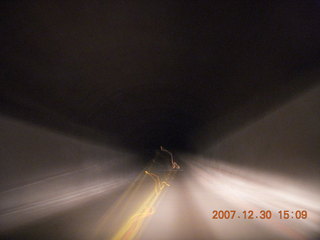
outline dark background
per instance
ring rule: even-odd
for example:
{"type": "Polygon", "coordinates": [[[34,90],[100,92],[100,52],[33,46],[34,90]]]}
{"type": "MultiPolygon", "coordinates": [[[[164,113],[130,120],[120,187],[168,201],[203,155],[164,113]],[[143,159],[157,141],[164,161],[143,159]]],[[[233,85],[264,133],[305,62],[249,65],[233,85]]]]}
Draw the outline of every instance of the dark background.
{"type": "Polygon", "coordinates": [[[1,112],[70,134],[101,141],[142,154],[148,154],[160,145],[176,150],[195,151],[195,139],[209,123],[214,126],[221,118],[244,106],[249,106],[231,124],[214,129],[213,140],[251,120],[314,84],[315,79],[307,80],[300,76],[319,68],[320,30],[319,1],[289,1],[66,1],[2,1],[1,42],[1,112]]]}

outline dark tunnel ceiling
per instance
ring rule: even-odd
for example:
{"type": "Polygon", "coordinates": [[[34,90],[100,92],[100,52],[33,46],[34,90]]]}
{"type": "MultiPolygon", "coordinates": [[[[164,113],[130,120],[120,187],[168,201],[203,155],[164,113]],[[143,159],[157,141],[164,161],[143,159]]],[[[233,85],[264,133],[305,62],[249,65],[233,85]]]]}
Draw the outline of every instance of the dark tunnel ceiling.
{"type": "Polygon", "coordinates": [[[241,106],[251,105],[250,111],[243,115],[246,121],[265,111],[283,99],[301,91],[312,83],[304,80],[294,80],[299,75],[318,67],[320,44],[320,1],[289,1],[147,1],[143,2],[123,1],[46,1],[1,1],[3,20],[1,24],[2,38],[2,61],[1,100],[2,112],[34,121],[43,125],[68,131],[68,124],[73,123],[95,129],[121,147],[140,150],[155,147],[161,144],[178,149],[191,149],[194,135],[206,124],[213,123],[225,115],[241,106]]]}

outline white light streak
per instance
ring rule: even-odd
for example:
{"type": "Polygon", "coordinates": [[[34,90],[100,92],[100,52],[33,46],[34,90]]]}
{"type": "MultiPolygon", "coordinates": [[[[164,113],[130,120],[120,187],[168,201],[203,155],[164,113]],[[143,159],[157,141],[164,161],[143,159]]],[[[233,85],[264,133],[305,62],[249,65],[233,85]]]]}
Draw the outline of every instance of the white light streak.
{"type": "Polygon", "coordinates": [[[0,222],[1,230],[9,229],[16,226],[39,219],[43,217],[58,213],[70,208],[74,207],[97,198],[103,194],[108,194],[121,187],[127,184],[133,179],[134,175],[120,176],[116,174],[112,173],[107,176],[103,176],[100,168],[95,165],[94,166],[65,173],[44,179],[11,189],[0,193],[0,200],[1,204],[0,213],[0,222]]]}

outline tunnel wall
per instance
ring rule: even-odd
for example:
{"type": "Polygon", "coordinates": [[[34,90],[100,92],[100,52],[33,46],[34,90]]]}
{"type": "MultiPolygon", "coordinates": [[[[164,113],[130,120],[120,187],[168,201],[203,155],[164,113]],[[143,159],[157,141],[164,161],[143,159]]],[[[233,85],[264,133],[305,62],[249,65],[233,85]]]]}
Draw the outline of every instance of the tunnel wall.
{"type": "MultiPolygon", "coordinates": [[[[216,143],[205,149],[205,155],[218,160],[246,167],[255,168],[261,170],[276,172],[294,177],[320,181],[320,88],[320,84],[310,89],[283,105],[272,111],[267,113],[261,118],[229,134],[216,143]]],[[[212,142],[215,136],[211,136],[212,142]]]]}
{"type": "Polygon", "coordinates": [[[58,174],[62,174],[69,171],[75,171],[96,166],[106,169],[110,169],[116,166],[118,173],[120,173],[124,163],[128,164],[133,161],[133,156],[120,150],[114,150],[105,146],[63,135],[62,133],[56,132],[7,117],[0,116],[0,140],[1,176],[0,180],[1,184],[1,190],[14,187],[58,174]]]}
{"type": "Polygon", "coordinates": [[[130,183],[136,176],[135,156],[119,149],[112,149],[107,146],[69,136],[11,118],[0,116],[0,166],[1,170],[0,181],[0,230],[7,230],[19,225],[28,223],[53,214],[57,214],[97,198],[111,194],[130,183]]]}

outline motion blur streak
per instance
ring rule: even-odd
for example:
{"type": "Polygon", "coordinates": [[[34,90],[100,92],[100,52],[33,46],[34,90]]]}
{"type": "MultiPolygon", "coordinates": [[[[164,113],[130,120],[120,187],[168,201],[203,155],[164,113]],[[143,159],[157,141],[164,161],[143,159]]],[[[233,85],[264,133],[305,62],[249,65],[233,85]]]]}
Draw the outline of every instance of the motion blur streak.
{"type": "Polygon", "coordinates": [[[207,230],[214,236],[219,239],[241,239],[250,237],[250,239],[265,239],[265,235],[275,239],[313,239],[320,234],[320,193],[315,184],[300,181],[277,175],[246,168],[211,160],[191,157],[191,160],[186,162],[189,166],[191,174],[187,184],[190,193],[195,200],[195,204],[199,212],[207,222],[208,226],[207,230]],[[212,210],[235,210],[239,213],[245,211],[252,210],[259,215],[260,210],[271,210],[273,215],[270,220],[262,219],[252,219],[216,220],[212,219],[212,210]],[[287,210],[291,211],[300,210],[306,210],[308,213],[308,219],[290,219],[279,219],[278,210],[287,210]]]}
{"type": "Polygon", "coordinates": [[[119,230],[112,239],[115,240],[130,240],[137,239],[138,234],[140,233],[144,222],[147,217],[152,215],[155,211],[155,206],[161,194],[166,187],[171,186],[166,182],[172,179],[176,172],[172,171],[167,172],[162,178],[156,174],[152,173],[149,169],[143,172],[149,176],[154,182],[154,188],[135,212],[131,215],[127,221],[119,230]]]}
{"type": "Polygon", "coordinates": [[[158,194],[162,191],[165,186],[171,186],[165,181],[161,181],[160,177],[157,175],[148,171],[145,171],[145,174],[149,175],[155,183],[155,185],[154,190],[156,194],[158,194]]]}
{"type": "Polygon", "coordinates": [[[0,116],[0,167],[2,171],[0,175],[0,231],[10,231],[19,226],[30,224],[45,217],[52,217],[57,214],[61,214],[76,207],[80,207],[89,201],[95,201],[106,196],[111,196],[115,192],[122,190],[138,173],[132,164],[134,156],[126,152],[114,150],[100,144],[72,137],[24,122],[9,118],[0,116]],[[130,166],[130,171],[122,165],[130,166]]]}
{"type": "Polygon", "coordinates": [[[169,151],[163,147],[161,146],[160,145],[160,150],[169,154],[171,162],[172,169],[180,169],[180,167],[174,159],[173,154],[169,151]]]}
{"type": "Polygon", "coordinates": [[[13,226],[41,218],[42,217],[57,213],[85,202],[94,199],[102,194],[108,194],[121,187],[125,186],[133,178],[129,176],[124,177],[114,175],[108,178],[101,176],[101,169],[97,166],[91,166],[93,167],[78,170],[43,179],[26,185],[14,188],[0,193],[1,204],[0,221],[1,228],[9,228],[13,226]]]}

